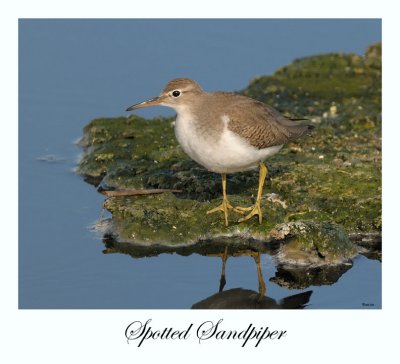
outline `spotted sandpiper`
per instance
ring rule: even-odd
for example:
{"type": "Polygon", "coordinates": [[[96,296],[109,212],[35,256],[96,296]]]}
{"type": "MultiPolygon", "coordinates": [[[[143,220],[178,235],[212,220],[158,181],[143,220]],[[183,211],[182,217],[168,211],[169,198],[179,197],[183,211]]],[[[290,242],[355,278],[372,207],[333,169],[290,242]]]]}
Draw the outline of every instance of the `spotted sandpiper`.
{"type": "Polygon", "coordinates": [[[192,159],[210,171],[220,173],[222,177],[223,200],[220,206],[210,210],[206,213],[223,212],[226,226],[228,226],[228,210],[231,209],[242,214],[249,211],[247,215],[241,218],[239,222],[245,221],[258,214],[259,223],[262,223],[262,211],[260,205],[264,183],[267,175],[267,169],[264,163],[265,159],[277,153],[285,143],[307,134],[313,127],[309,125],[301,125],[282,115],[272,107],[254,99],[236,94],[224,92],[204,92],[198,83],[188,78],[177,78],[167,83],[160,95],[129,107],[127,111],[145,107],[160,105],[172,108],[178,113],[175,125],[175,135],[185,153],[192,159]],[[256,169],[259,165],[259,181],[257,197],[254,206],[248,207],[233,207],[229,202],[226,191],[226,174],[256,169]]]}

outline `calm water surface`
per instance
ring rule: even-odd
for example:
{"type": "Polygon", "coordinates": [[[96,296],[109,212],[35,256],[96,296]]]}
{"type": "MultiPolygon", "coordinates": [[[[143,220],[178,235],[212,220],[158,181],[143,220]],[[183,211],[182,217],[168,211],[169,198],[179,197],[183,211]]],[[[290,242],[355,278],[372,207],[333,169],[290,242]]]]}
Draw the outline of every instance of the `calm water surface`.
{"type": "MultiPolygon", "coordinates": [[[[157,257],[135,259],[123,254],[103,254],[104,246],[100,235],[91,229],[100,214],[103,197],[73,172],[81,150],[73,144],[82,134],[82,127],[94,117],[123,115],[127,106],[157,94],[168,80],[180,76],[190,77],[199,81],[206,90],[238,90],[246,87],[248,81],[258,75],[268,74],[296,58],[317,53],[339,51],[362,53],[369,44],[381,40],[380,22],[373,20],[356,21],[318,20],[197,21],[91,20],[21,20],[19,26],[19,113],[20,117],[19,154],[19,308],[186,308],[218,292],[222,263],[221,257],[208,257],[195,254],[186,257],[175,254],[164,254],[157,257]]],[[[381,262],[360,256],[354,260],[354,265],[333,285],[306,288],[313,291],[307,308],[381,308],[381,262]]],[[[226,266],[226,283],[224,292],[237,287],[258,291],[257,267],[252,257],[229,257],[226,266]]],[[[302,291],[283,288],[268,280],[276,273],[272,258],[263,253],[260,265],[267,288],[267,296],[277,300],[302,291]]],[[[142,116],[173,115],[168,109],[157,108],[138,112],[142,116]]]]}

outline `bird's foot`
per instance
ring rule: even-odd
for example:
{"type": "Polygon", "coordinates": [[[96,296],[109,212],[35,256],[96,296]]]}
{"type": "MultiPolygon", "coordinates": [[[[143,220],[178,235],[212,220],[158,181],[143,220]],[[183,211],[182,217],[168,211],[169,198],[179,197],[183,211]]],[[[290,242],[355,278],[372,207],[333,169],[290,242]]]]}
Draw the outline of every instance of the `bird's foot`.
{"type": "Polygon", "coordinates": [[[214,213],[216,212],[220,212],[220,211],[224,213],[225,225],[226,226],[228,226],[228,210],[230,209],[234,209],[232,210],[236,211],[236,207],[235,209],[229,202],[228,199],[223,199],[222,204],[206,212],[208,214],[214,213]]]}
{"type": "Polygon", "coordinates": [[[248,220],[253,217],[253,216],[258,215],[259,222],[261,225],[262,219],[262,213],[260,203],[260,201],[256,201],[255,205],[251,207],[236,207],[235,210],[239,212],[243,213],[246,211],[250,211],[250,213],[242,218],[237,221],[239,222],[243,222],[248,220]]]}

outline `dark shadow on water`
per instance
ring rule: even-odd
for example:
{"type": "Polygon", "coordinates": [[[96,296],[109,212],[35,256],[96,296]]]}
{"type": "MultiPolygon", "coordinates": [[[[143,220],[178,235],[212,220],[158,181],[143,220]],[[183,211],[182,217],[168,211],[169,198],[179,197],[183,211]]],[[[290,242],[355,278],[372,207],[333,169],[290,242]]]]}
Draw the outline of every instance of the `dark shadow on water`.
{"type": "Polygon", "coordinates": [[[308,291],[286,297],[278,301],[268,296],[263,296],[260,300],[258,292],[241,288],[235,288],[227,291],[215,294],[193,305],[191,309],[302,309],[306,306],[310,299],[312,291],[308,291]]]}

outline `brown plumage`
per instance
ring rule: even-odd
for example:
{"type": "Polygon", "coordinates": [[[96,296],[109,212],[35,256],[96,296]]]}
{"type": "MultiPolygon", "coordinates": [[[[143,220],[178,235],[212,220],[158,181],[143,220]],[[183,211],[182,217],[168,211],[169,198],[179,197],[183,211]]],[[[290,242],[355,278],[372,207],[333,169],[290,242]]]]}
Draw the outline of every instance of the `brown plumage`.
{"type": "Polygon", "coordinates": [[[231,98],[231,105],[225,109],[225,114],[230,118],[228,129],[245,139],[253,146],[260,149],[281,145],[307,134],[314,127],[310,125],[301,125],[287,118],[270,106],[256,100],[243,96],[233,94],[219,93],[214,93],[215,96],[222,97],[227,99],[231,98]]]}

